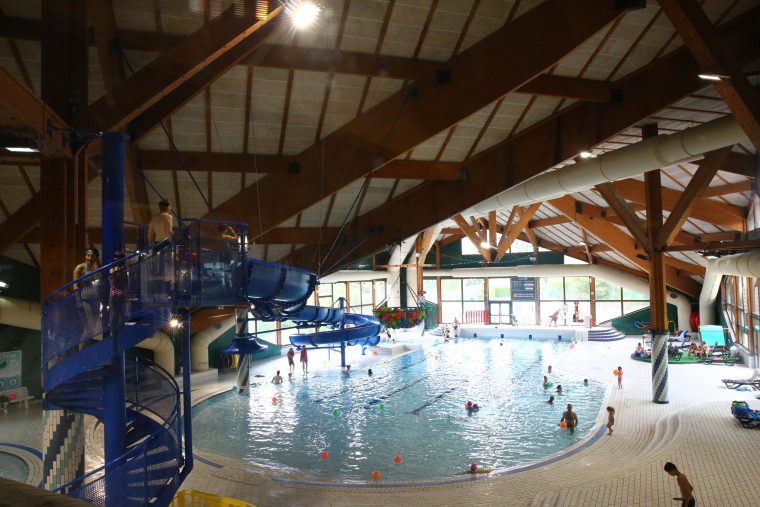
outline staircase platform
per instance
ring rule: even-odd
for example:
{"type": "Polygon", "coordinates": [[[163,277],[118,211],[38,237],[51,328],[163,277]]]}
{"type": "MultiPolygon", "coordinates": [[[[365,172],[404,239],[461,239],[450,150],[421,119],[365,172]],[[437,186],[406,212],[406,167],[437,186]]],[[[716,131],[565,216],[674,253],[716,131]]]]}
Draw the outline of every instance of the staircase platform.
{"type": "Polygon", "coordinates": [[[588,341],[604,342],[615,341],[621,340],[625,338],[624,334],[611,327],[595,327],[588,330],[588,341]]]}

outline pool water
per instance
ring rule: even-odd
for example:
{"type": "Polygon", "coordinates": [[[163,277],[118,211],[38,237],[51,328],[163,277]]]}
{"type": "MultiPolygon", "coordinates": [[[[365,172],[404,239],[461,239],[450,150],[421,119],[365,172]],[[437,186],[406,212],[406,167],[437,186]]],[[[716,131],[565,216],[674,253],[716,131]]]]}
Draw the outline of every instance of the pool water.
{"type": "Polygon", "coordinates": [[[26,483],[29,476],[29,468],[24,460],[12,454],[0,451],[0,477],[24,483],[26,483]]]}
{"type": "Polygon", "coordinates": [[[476,462],[479,467],[499,470],[534,462],[564,449],[587,436],[595,424],[607,387],[592,381],[585,387],[581,378],[555,373],[549,376],[555,387],[545,390],[542,385],[544,372],[567,351],[568,343],[510,340],[460,339],[373,364],[373,377],[364,370],[345,374],[339,371],[322,371],[304,376],[301,372],[275,386],[266,377],[243,397],[231,391],[202,403],[193,410],[194,445],[197,449],[275,468],[297,470],[313,479],[328,481],[368,481],[375,470],[386,480],[414,481],[454,476],[476,462]],[[567,403],[572,403],[580,425],[574,432],[557,427],[567,403]],[[469,415],[464,406],[468,400],[479,404],[480,410],[469,415]],[[563,385],[564,394],[553,393],[557,384],[563,385]],[[554,405],[545,403],[551,393],[556,395],[554,405]],[[327,459],[320,457],[323,451],[330,453],[327,459]],[[401,456],[401,463],[393,462],[396,455],[401,456]]]}

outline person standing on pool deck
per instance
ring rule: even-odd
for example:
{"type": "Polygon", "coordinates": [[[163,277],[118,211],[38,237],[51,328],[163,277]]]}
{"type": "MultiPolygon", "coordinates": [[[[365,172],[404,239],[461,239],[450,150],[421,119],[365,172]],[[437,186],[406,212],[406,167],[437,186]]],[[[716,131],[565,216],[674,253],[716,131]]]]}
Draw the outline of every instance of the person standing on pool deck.
{"type": "Polygon", "coordinates": [[[307,352],[305,344],[301,349],[300,354],[300,361],[302,365],[304,373],[308,373],[308,357],[307,352]]]}
{"type": "Polygon", "coordinates": [[[676,465],[671,462],[667,462],[664,466],[664,469],[668,474],[677,478],[677,483],[682,497],[674,497],[673,500],[680,500],[682,507],[693,507],[696,505],[696,501],[693,495],[693,488],[686,476],[677,469],[676,465]]]}
{"type": "Polygon", "coordinates": [[[291,346],[289,350],[287,353],[288,362],[289,366],[289,371],[291,375],[294,371],[295,366],[294,363],[294,354],[295,356],[294,350],[291,346]]]}
{"type": "Polygon", "coordinates": [[[618,380],[618,388],[621,389],[623,388],[622,384],[623,374],[622,368],[620,365],[618,368],[618,376],[617,374],[618,380]]]}

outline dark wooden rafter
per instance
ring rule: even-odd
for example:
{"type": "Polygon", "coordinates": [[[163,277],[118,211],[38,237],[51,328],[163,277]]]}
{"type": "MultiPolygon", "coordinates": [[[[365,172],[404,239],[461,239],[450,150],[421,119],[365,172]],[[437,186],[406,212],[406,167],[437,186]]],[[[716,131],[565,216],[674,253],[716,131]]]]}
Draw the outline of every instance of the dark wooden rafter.
{"type": "Polygon", "coordinates": [[[593,257],[590,246],[588,236],[585,229],[581,227],[580,229],[581,233],[581,238],[585,252],[588,264],[593,264],[593,257]]]}
{"type": "Polygon", "coordinates": [[[749,81],[736,58],[725,46],[721,35],[695,0],[661,0],[660,6],[669,18],[686,45],[699,63],[704,73],[724,75],[719,81],[714,81],[714,86],[747,134],[756,149],[760,151],[760,97],[749,81]]]}
{"type": "Polygon", "coordinates": [[[503,234],[497,248],[496,261],[501,260],[522,231],[526,228],[528,223],[542,205],[540,201],[539,203],[534,203],[527,207],[527,209],[520,209],[519,213],[520,215],[517,222],[509,225],[508,231],[503,234]]]}
{"type": "MultiPolygon", "coordinates": [[[[445,84],[415,83],[414,87],[400,91],[345,125],[299,155],[302,170],[296,178],[270,174],[259,183],[263,209],[267,209],[267,216],[261,220],[264,230],[270,229],[311,205],[320,197],[313,192],[322,176],[316,169],[324,156],[331,159],[336,175],[324,177],[325,192],[332,193],[400,155],[461,119],[515,89],[561,58],[571,49],[624,12],[615,10],[612,5],[606,5],[590,14],[579,8],[576,1],[548,0],[451,60],[452,74],[461,78],[445,84]],[[516,53],[514,65],[510,64],[496,48],[519,44],[530,49],[540,37],[542,50],[516,53]],[[539,27],[545,31],[547,20],[557,21],[557,27],[551,27],[556,35],[548,41],[540,35],[539,27]],[[284,187],[290,190],[290,199],[268,202],[276,197],[274,189],[284,187]],[[477,70],[493,63],[492,68],[505,70],[485,74],[477,70]],[[373,125],[372,129],[362,129],[360,125],[373,125]],[[475,85],[479,89],[477,94],[470,93],[475,85]],[[447,103],[449,107],[441,108],[440,103],[447,103]]],[[[256,236],[257,211],[249,208],[250,196],[256,190],[248,188],[216,208],[215,216],[237,216],[237,211],[247,209],[243,215],[256,236]]]]}
{"type": "MultiPolygon", "coordinates": [[[[95,42],[102,75],[107,93],[114,89],[126,80],[120,47],[116,32],[115,16],[111,0],[90,0],[88,4],[88,12],[90,19],[90,28],[95,42]]],[[[146,185],[138,166],[139,155],[136,146],[132,145],[128,149],[125,164],[125,186],[130,199],[133,217],[138,222],[147,223],[151,217],[146,185]]]]}
{"type": "Polygon", "coordinates": [[[497,231],[497,218],[496,211],[490,211],[488,217],[488,241],[491,248],[495,248],[497,245],[496,239],[497,231]]]}
{"type": "Polygon", "coordinates": [[[645,251],[649,248],[650,240],[647,236],[645,226],[639,218],[617,191],[615,186],[610,183],[603,183],[595,187],[625,224],[629,231],[645,251]]]}
{"type": "Polygon", "coordinates": [[[654,250],[659,250],[673,241],[693,209],[698,204],[703,191],[707,188],[732,148],[728,147],[708,154],[695,173],[665,222],[660,229],[654,245],[654,250]]]}
{"type": "MultiPolygon", "coordinates": [[[[15,62],[21,75],[25,85],[31,90],[34,90],[34,87],[25,64],[18,48],[16,41],[13,37],[7,37],[8,46],[11,50],[15,62]]],[[[0,8],[0,26],[5,23],[6,18],[2,10],[0,8]]]]}
{"type": "Polygon", "coordinates": [[[491,254],[490,249],[483,248],[481,244],[482,240],[475,228],[460,214],[455,214],[452,218],[462,231],[482,255],[483,259],[487,262],[491,262],[491,254]]]}
{"type": "MultiPolygon", "coordinates": [[[[593,146],[628,128],[705,85],[697,76],[698,66],[686,49],[679,49],[615,84],[627,99],[621,103],[605,104],[591,103],[574,105],[522,132],[511,141],[500,143],[467,161],[468,180],[455,186],[442,182],[426,182],[362,216],[356,225],[356,237],[348,234],[345,247],[341,247],[345,263],[360,259],[385,247],[389,233],[395,237],[408,237],[465,209],[521,182],[575,155],[589,146],[593,146]],[[414,215],[401,210],[416,209],[414,215]],[[547,150],[545,146],[555,146],[556,150],[547,150]],[[430,204],[420,208],[419,201],[430,204]],[[667,87],[660,86],[662,82],[670,83],[667,87]],[[384,231],[381,235],[370,231],[384,231]],[[493,172],[494,167],[504,168],[493,172]],[[355,246],[361,240],[361,246],[355,246]]],[[[757,24],[760,20],[760,8],[753,8],[721,27],[726,43],[743,64],[760,58],[760,48],[754,43],[757,24]]],[[[304,247],[283,261],[308,267],[313,254],[310,247],[304,247]]]]}
{"type": "Polygon", "coordinates": [[[760,240],[731,240],[726,242],[718,241],[710,241],[681,245],[667,245],[663,250],[667,252],[690,251],[717,252],[723,251],[756,249],[760,248],[760,240]]]}

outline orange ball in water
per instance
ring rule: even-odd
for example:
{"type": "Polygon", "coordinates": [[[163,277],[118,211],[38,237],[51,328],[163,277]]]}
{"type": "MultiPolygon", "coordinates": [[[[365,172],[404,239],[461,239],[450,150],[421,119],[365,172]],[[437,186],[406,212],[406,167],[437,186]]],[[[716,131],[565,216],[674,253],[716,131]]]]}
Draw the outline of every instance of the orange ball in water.
{"type": "Polygon", "coordinates": [[[613,375],[617,376],[619,373],[620,372],[616,369],[614,370],[613,371],[613,375]]]}
{"type": "Polygon", "coordinates": [[[381,478],[381,473],[378,471],[374,471],[372,474],[372,478],[375,480],[380,480],[381,478]]]}
{"type": "Polygon", "coordinates": [[[278,400],[277,397],[272,397],[272,402],[273,404],[278,402],[276,401],[278,400]]]}
{"type": "Polygon", "coordinates": [[[567,428],[567,423],[563,421],[559,423],[559,426],[564,429],[567,428]]]}
{"type": "Polygon", "coordinates": [[[322,459],[328,459],[329,455],[328,451],[322,451],[321,455],[322,459]]]}
{"type": "Polygon", "coordinates": [[[399,463],[401,462],[401,458],[400,455],[396,455],[395,457],[394,455],[394,462],[399,463]]]}

